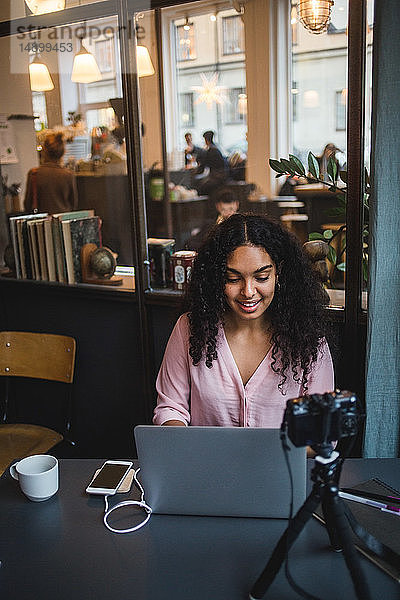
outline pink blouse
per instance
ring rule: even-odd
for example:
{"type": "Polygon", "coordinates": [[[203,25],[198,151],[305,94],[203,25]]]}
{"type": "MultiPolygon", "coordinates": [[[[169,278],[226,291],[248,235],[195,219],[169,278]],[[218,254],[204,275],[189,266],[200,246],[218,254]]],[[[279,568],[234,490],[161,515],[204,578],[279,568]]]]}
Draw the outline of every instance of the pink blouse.
{"type": "MultiPolygon", "coordinates": [[[[304,395],[301,385],[292,379],[289,372],[284,388],[285,396],[278,388],[281,377],[271,369],[271,349],[267,354],[247,383],[244,385],[221,325],[217,340],[218,359],[214,361],[211,370],[206,366],[204,360],[195,367],[189,354],[189,325],[186,313],[179,318],[170,336],[157,379],[156,386],[158,397],[157,405],[154,411],[153,423],[159,425],[169,420],[179,420],[188,425],[280,428],[287,400],[304,395]]],[[[334,390],[334,374],[331,355],[325,339],[320,347],[319,356],[308,379],[308,393],[322,393],[334,390]]]]}

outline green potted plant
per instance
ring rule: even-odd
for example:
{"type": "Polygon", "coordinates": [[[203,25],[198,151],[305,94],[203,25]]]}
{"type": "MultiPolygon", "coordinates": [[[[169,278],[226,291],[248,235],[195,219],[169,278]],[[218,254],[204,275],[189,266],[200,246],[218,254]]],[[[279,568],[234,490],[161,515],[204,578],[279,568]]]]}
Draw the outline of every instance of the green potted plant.
{"type": "MultiPolygon", "coordinates": [[[[308,168],[307,170],[299,158],[289,153],[289,159],[282,158],[269,160],[270,167],[277,173],[276,177],[289,176],[293,177],[298,176],[307,178],[308,183],[319,183],[324,185],[336,195],[339,205],[329,211],[329,216],[341,217],[345,222],[346,214],[347,188],[347,171],[343,170],[338,171],[337,163],[331,155],[327,162],[327,168],[328,182],[321,178],[318,160],[313,153],[309,151],[308,158],[308,168]],[[342,182],[338,187],[339,177],[342,182]]],[[[309,240],[327,243],[327,259],[333,267],[333,274],[335,270],[345,272],[346,268],[345,260],[346,242],[346,223],[335,232],[330,229],[323,232],[313,232],[309,234],[309,240]],[[337,237],[341,242],[337,251],[333,244],[337,237]]],[[[364,205],[364,221],[362,234],[363,240],[363,260],[362,265],[364,282],[366,283],[368,279],[368,221],[370,186],[368,173],[365,169],[365,185],[363,201],[364,205]]],[[[327,277],[327,287],[334,287],[332,275],[327,277]]]]}

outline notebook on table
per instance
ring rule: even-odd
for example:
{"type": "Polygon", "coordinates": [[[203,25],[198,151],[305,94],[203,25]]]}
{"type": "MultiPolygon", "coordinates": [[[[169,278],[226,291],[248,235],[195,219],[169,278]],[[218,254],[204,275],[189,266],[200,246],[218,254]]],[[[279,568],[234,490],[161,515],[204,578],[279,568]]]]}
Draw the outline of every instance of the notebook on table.
{"type": "MultiPolygon", "coordinates": [[[[146,502],[152,507],[153,512],[163,514],[282,518],[289,517],[291,490],[289,476],[278,429],[222,427],[167,427],[138,425],[134,431],[140,469],[139,476],[145,491],[146,502]]],[[[294,482],[294,511],[298,510],[306,496],[306,449],[292,446],[289,456],[294,482]]]]}
{"type": "MultiPolygon", "coordinates": [[[[359,524],[371,535],[391,550],[392,554],[389,556],[380,556],[370,549],[365,543],[353,533],[353,541],[357,549],[365,556],[397,581],[400,582],[400,519],[399,515],[384,512],[377,508],[348,500],[344,500],[359,524]]],[[[399,496],[400,492],[377,478],[373,478],[353,486],[353,490],[376,493],[383,495],[390,495],[399,496]]],[[[313,515],[320,521],[325,524],[323,512],[320,505],[313,515]]]]}

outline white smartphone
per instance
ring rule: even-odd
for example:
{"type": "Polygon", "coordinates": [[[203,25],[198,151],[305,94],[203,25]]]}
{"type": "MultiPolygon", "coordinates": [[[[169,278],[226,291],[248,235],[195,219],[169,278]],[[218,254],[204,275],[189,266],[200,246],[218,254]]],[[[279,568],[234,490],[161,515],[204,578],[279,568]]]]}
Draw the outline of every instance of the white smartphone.
{"type": "Polygon", "coordinates": [[[111,495],[115,494],[117,492],[118,488],[127,475],[129,471],[133,466],[133,462],[127,461],[118,461],[108,460],[103,465],[98,473],[94,477],[86,489],[86,492],[90,494],[111,495]]]}

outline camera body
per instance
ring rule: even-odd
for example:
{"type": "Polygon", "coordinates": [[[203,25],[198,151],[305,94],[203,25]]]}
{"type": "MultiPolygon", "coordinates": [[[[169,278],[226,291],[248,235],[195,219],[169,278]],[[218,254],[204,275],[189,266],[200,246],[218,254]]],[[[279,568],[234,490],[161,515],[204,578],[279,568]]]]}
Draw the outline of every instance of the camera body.
{"type": "Polygon", "coordinates": [[[358,430],[358,424],[360,417],[357,398],[352,392],[335,390],[324,394],[313,394],[288,400],[287,402],[284,420],[286,424],[288,436],[292,443],[297,447],[309,445],[313,447],[326,445],[341,438],[355,436],[358,430]]]}

